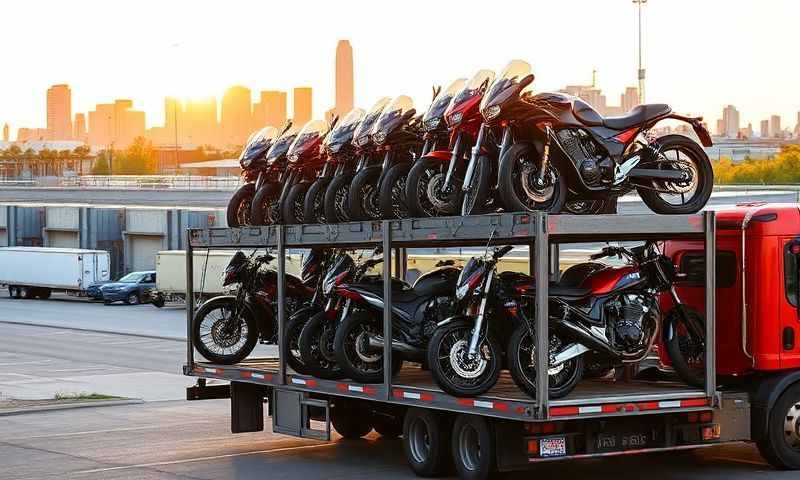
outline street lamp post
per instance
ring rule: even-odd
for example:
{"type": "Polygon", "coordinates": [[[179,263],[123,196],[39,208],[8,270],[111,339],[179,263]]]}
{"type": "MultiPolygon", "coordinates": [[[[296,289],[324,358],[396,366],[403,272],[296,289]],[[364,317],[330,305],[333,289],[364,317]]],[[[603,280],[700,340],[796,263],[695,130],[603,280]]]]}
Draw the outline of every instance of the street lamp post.
{"type": "Polygon", "coordinates": [[[638,78],[639,96],[639,103],[643,105],[645,98],[645,70],[642,64],[642,6],[647,3],[648,0],[632,0],[632,3],[638,7],[638,70],[637,74],[638,78]]]}

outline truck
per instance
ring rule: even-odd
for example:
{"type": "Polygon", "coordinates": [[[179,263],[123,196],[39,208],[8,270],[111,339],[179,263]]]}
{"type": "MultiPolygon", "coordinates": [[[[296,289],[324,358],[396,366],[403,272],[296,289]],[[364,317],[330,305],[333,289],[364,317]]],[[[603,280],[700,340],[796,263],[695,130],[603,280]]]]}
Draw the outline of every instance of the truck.
{"type": "MultiPolygon", "coordinates": [[[[540,213],[502,213],[474,216],[356,222],[334,225],[292,225],[242,229],[190,230],[189,249],[260,247],[278,250],[278,346],[283,345],[286,312],[283,304],[286,249],[328,245],[349,247],[383,244],[384,262],[394,267],[383,271],[384,301],[383,332],[391,331],[391,274],[403,275],[406,248],[449,247],[511,244],[528,246],[535,287],[533,300],[536,337],[535,364],[548,364],[549,290],[558,277],[558,252],[565,244],[619,241],[659,241],[677,268],[678,288],[691,306],[703,314],[704,342],[698,355],[702,382],[695,387],[669,378],[641,378],[625,375],[617,381],[585,379],[565,398],[549,398],[549,394],[527,396],[504,373],[493,390],[477,397],[454,397],[438,387],[425,367],[408,365],[392,375],[392,335],[383,335],[384,382],[364,385],[348,379],[329,380],[291,371],[279,346],[277,355],[248,358],[236,365],[216,364],[197,357],[190,339],[183,372],[197,380],[187,391],[187,399],[230,398],[232,433],[262,431],[267,415],[276,433],[330,441],[332,429],[345,438],[358,438],[373,431],[388,437],[401,437],[408,464],[415,474],[426,477],[447,475],[451,464],[462,479],[484,479],[500,472],[530,469],[543,462],[704,448],[731,442],[754,442],[766,460],[779,469],[800,469],[800,348],[795,341],[798,324],[798,256],[800,252],[800,206],[749,204],[691,215],[662,215],[648,214],[571,216],[540,213]],[[206,379],[226,380],[228,384],[206,383],[206,379]]],[[[548,371],[537,369],[535,392],[547,392],[548,371]]],[[[187,309],[187,329],[191,329],[192,308],[187,309]]],[[[665,332],[661,350],[673,333],[665,332]]]]}
{"type": "Polygon", "coordinates": [[[51,293],[59,291],[78,296],[86,296],[86,290],[90,285],[109,280],[110,265],[109,252],[102,250],[36,247],[2,247],[0,251],[0,285],[6,286],[10,297],[27,299],[40,298],[45,299],[50,297],[51,293]]]}

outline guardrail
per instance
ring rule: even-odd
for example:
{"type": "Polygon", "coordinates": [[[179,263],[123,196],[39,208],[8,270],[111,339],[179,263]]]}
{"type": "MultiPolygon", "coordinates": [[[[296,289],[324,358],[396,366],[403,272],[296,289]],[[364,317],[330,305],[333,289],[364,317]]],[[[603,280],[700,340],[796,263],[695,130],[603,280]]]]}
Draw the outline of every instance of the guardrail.
{"type": "Polygon", "coordinates": [[[232,176],[220,177],[190,175],[180,175],[176,176],[164,175],[142,176],[116,175],[112,176],[87,176],[65,177],[59,178],[56,186],[67,188],[88,188],[118,190],[128,189],[133,190],[216,190],[225,191],[234,190],[241,185],[241,178],[232,176]]]}

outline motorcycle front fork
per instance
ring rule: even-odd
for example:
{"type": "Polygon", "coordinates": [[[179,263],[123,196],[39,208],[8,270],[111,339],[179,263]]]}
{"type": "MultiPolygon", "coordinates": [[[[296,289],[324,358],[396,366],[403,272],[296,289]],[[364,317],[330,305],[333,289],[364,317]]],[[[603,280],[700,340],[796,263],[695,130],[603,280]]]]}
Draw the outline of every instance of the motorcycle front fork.
{"type": "Polygon", "coordinates": [[[452,179],[458,162],[461,155],[461,146],[463,139],[463,135],[460,131],[454,143],[450,161],[442,188],[442,193],[448,194],[452,192],[452,179]]]}
{"type": "Polygon", "coordinates": [[[468,353],[471,358],[478,354],[478,347],[485,318],[485,311],[494,274],[493,269],[488,275],[483,288],[481,301],[476,318],[474,328],[470,340],[468,353]]]}
{"type": "Polygon", "coordinates": [[[471,150],[470,158],[464,178],[463,189],[466,192],[470,190],[472,183],[472,176],[473,176],[483,143],[485,132],[487,128],[486,124],[481,123],[475,144],[471,150]]]}

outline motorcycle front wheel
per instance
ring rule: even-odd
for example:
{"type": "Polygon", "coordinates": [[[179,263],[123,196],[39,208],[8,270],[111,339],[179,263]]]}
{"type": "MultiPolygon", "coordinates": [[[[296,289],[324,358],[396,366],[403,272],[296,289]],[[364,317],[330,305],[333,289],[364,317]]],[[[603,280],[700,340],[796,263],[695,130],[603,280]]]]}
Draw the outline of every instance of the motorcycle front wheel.
{"type": "MultiPolygon", "coordinates": [[[[536,398],[536,347],[534,338],[525,324],[519,324],[515,329],[510,338],[507,352],[509,370],[513,379],[517,386],[533,398],[536,398]]],[[[582,356],[578,356],[560,364],[548,368],[549,398],[554,399],[561,398],[569,394],[577,385],[583,377],[584,365],[582,356]]],[[[552,356],[568,343],[555,332],[550,331],[549,356],[552,356]]]]}
{"type": "Polygon", "coordinates": [[[346,172],[334,177],[329,184],[326,190],[324,198],[324,204],[325,216],[329,223],[334,223],[347,222],[351,220],[348,199],[350,187],[353,177],[352,172],[346,172]]]}
{"type": "Polygon", "coordinates": [[[326,191],[331,181],[331,177],[320,177],[311,184],[306,193],[304,203],[304,210],[303,219],[305,223],[329,223],[324,208],[324,200],[326,191]]]}
{"type": "Polygon", "coordinates": [[[540,173],[541,156],[531,143],[518,143],[509,148],[500,160],[499,175],[499,191],[502,202],[509,212],[526,212],[543,211],[551,213],[561,213],[566,200],[567,188],[566,180],[556,164],[551,159],[542,180],[540,173]]]}
{"type": "Polygon", "coordinates": [[[309,372],[306,368],[301,356],[299,346],[299,339],[303,329],[306,325],[311,316],[318,312],[318,309],[311,307],[301,309],[293,314],[289,319],[286,326],[282,350],[286,359],[288,366],[298,373],[303,374],[308,374],[309,372]]]}
{"type": "Polygon", "coordinates": [[[409,217],[409,210],[406,195],[407,176],[411,167],[409,162],[404,162],[391,167],[379,187],[379,202],[380,208],[383,218],[390,219],[400,219],[409,217]]]}
{"type": "MultiPolygon", "coordinates": [[[[690,386],[701,388],[705,386],[705,339],[692,333],[693,329],[686,325],[686,321],[677,308],[673,308],[666,317],[664,328],[664,339],[672,366],[680,378],[690,386]]],[[[683,306],[688,321],[695,322],[698,328],[704,329],[705,322],[698,311],[687,306],[683,306]]]]}
{"type": "Polygon", "coordinates": [[[247,357],[253,350],[257,342],[259,334],[256,320],[251,311],[245,308],[237,310],[236,299],[232,298],[213,299],[203,304],[197,311],[194,318],[192,332],[194,346],[201,355],[212,363],[230,365],[238,363],[247,357]]]}
{"type": "Polygon", "coordinates": [[[474,325],[471,321],[452,322],[436,330],[429,343],[427,360],[431,372],[436,382],[445,392],[460,397],[470,397],[480,395],[491,389],[496,383],[499,377],[502,362],[500,345],[491,332],[487,333],[478,346],[478,352],[474,357],[470,357],[468,351],[474,325]]]}
{"type": "Polygon", "coordinates": [[[476,164],[471,178],[470,185],[464,187],[461,214],[464,216],[488,213],[491,209],[490,205],[491,201],[491,168],[488,157],[482,156],[476,160],[476,164]]]}
{"type": "Polygon", "coordinates": [[[333,350],[333,341],[336,330],[336,321],[328,318],[324,310],[311,316],[301,330],[298,340],[298,348],[305,373],[322,379],[337,380],[345,377],[335,359],[335,354],[333,350]]]}
{"type": "Polygon", "coordinates": [[[283,223],[287,225],[304,223],[305,198],[309,187],[309,182],[301,182],[292,186],[284,202],[281,206],[283,223]]]}
{"type": "Polygon", "coordinates": [[[432,217],[457,215],[462,203],[462,188],[463,178],[453,177],[452,193],[447,194],[442,191],[447,171],[448,163],[437,159],[422,157],[414,164],[409,172],[406,187],[406,196],[409,213],[415,217],[432,217]]]}
{"type": "Polygon", "coordinates": [[[267,182],[256,192],[252,201],[251,212],[251,220],[254,225],[270,225],[280,223],[280,212],[279,199],[281,187],[279,183],[275,182],[267,182]]]}
{"type": "Polygon", "coordinates": [[[363,169],[354,176],[348,192],[348,204],[350,211],[350,218],[353,220],[381,220],[381,211],[379,201],[378,181],[380,177],[381,167],[374,166],[363,169]]]}
{"type": "Polygon", "coordinates": [[[255,193],[255,185],[252,183],[248,183],[238,188],[227,204],[226,216],[227,222],[229,227],[238,227],[252,225],[251,214],[251,206],[255,193]]]}

